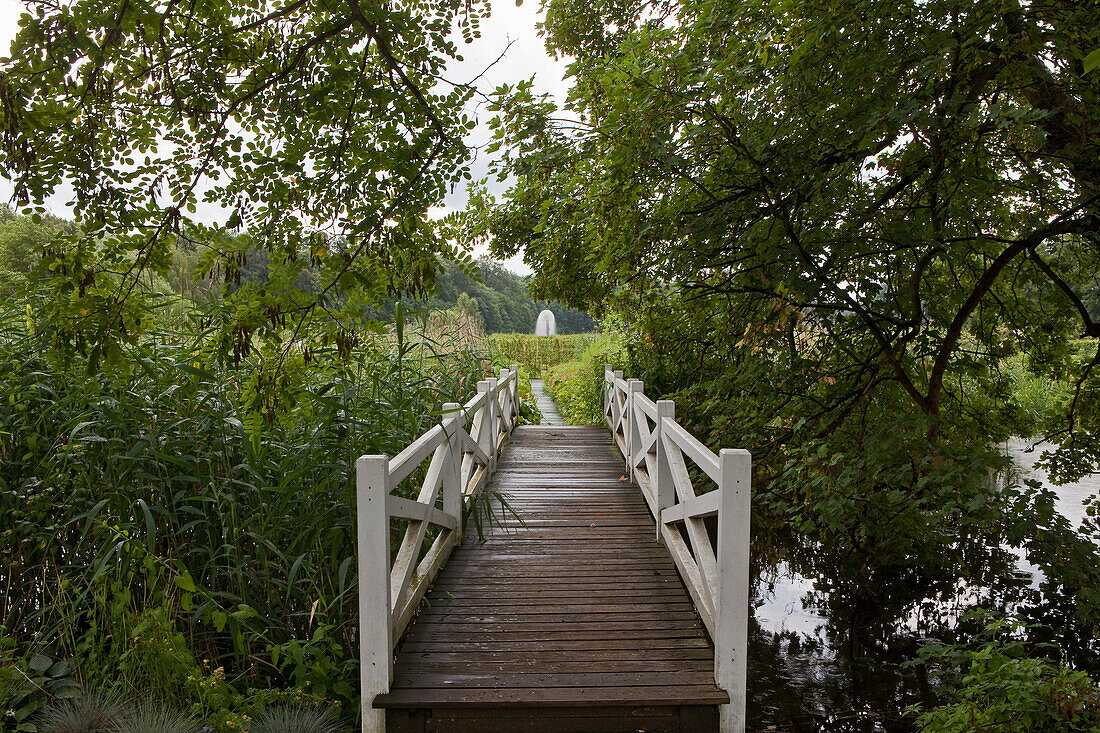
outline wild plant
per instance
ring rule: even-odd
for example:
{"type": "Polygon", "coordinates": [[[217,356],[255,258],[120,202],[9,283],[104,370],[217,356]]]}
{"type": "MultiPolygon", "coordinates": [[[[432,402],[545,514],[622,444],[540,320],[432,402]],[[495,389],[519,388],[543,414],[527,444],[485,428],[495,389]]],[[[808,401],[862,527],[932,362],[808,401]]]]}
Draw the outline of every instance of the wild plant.
{"type": "Polygon", "coordinates": [[[251,733],[341,733],[345,728],[332,708],[276,706],[266,710],[257,717],[251,728],[251,733]]]}
{"type": "Polygon", "coordinates": [[[126,712],[127,701],[116,693],[92,690],[82,692],[75,696],[56,700],[43,708],[36,719],[39,733],[116,733],[117,723],[126,712]]]}
{"type": "Polygon", "coordinates": [[[204,727],[191,716],[165,705],[156,703],[144,703],[136,705],[132,705],[118,716],[113,729],[113,733],[200,733],[204,727]]]}
{"type": "Polygon", "coordinates": [[[198,689],[212,680],[221,691],[204,707],[237,705],[243,689],[302,688],[319,697],[349,702],[356,698],[356,612],[354,459],[367,452],[393,455],[440,419],[443,402],[464,401],[486,370],[483,354],[459,336],[426,328],[400,313],[393,332],[371,336],[341,359],[335,347],[310,342],[308,333],[290,352],[272,355],[259,350],[236,368],[220,362],[192,313],[188,332],[158,332],[133,345],[125,362],[93,368],[88,356],[53,350],[24,311],[0,312],[0,527],[0,626],[13,641],[17,658],[41,651],[56,659],[71,659],[85,681],[142,692],[154,687],[171,703],[186,707],[208,693],[198,689]],[[250,391],[275,358],[283,359],[275,381],[265,387],[278,392],[278,407],[250,402],[250,391]]]}

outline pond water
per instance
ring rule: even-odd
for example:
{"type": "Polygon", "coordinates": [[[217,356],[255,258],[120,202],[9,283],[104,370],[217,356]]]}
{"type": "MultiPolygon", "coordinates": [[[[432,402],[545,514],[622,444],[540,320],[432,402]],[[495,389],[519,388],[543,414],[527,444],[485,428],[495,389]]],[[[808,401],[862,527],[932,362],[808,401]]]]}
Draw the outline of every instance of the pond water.
{"type": "MultiPolygon", "coordinates": [[[[1077,483],[1053,487],[1057,495],[1056,508],[1077,527],[1085,517],[1085,504],[1090,496],[1100,493],[1100,473],[1095,473],[1077,483]]],[[[1034,465],[1040,458],[1048,445],[1041,443],[1036,445],[1029,441],[1017,439],[1005,443],[1005,451],[1020,469],[1025,477],[1039,480],[1045,485],[1051,484],[1046,471],[1034,465]]]]}
{"type": "MultiPolygon", "coordinates": [[[[765,567],[755,560],[755,616],[749,623],[749,731],[893,733],[912,730],[912,723],[901,712],[912,703],[932,703],[931,687],[918,670],[901,668],[930,639],[954,633],[965,610],[976,603],[1001,607],[1046,606],[1039,596],[1037,571],[1018,551],[998,552],[995,547],[990,556],[991,569],[980,588],[959,581],[953,591],[922,596],[920,587],[907,589],[915,600],[900,617],[880,618],[846,605],[842,583],[803,577],[784,560],[765,567]]],[[[1056,507],[1076,528],[1086,516],[1085,502],[1100,491],[1100,474],[1094,474],[1078,483],[1053,488],[1057,495],[1056,507]]],[[[1046,472],[1034,465],[1044,449],[1022,439],[1006,443],[1005,450],[1025,478],[1034,478],[1050,485],[1046,472]]]]}

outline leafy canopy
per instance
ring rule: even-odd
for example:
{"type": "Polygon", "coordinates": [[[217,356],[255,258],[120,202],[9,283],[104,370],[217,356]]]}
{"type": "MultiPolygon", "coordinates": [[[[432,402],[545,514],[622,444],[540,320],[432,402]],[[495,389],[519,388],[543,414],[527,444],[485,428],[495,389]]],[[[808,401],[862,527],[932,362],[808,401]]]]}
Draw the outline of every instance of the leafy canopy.
{"type": "MultiPolygon", "coordinates": [[[[523,250],[535,272],[534,291],[582,308],[619,310],[634,328],[634,372],[652,391],[676,397],[684,419],[713,445],[751,447],[759,487],[753,510],[776,530],[794,529],[840,570],[802,569],[847,585],[857,597],[848,607],[903,615],[922,596],[955,587],[950,562],[974,569],[963,546],[997,547],[1007,513],[1014,517],[1014,539],[1036,553],[1053,506],[1024,499],[1010,508],[990,477],[1005,461],[995,443],[1013,435],[1046,434],[1062,446],[1051,462],[1057,479],[1078,477],[1100,464],[1100,331],[1090,307],[1100,282],[1100,76],[1086,61],[1100,45],[1100,4],[1065,1],[967,0],[686,0],[667,2],[550,0],[544,30],[549,45],[572,60],[573,88],[564,111],[536,95],[528,83],[500,90],[496,130],[501,175],[518,183],[471,231],[491,234],[497,257],[523,250]],[[1067,386],[1042,421],[1016,402],[1008,358],[1067,386]]],[[[1046,553],[1045,569],[1079,599],[1079,614],[1094,635],[1097,576],[1068,578],[1073,565],[1046,553]]],[[[1068,529],[1058,540],[1067,549],[1076,533],[1068,529]]],[[[1072,552],[1096,553],[1091,539],[1072,552]]]]}
{"type": "Polygon", "coordinates": [[[474,123],[461,112],[471,89],[441,81],[442,65],[457,54],[452,31],[457,25],[469,40],[487,4],[454,0],[397,2],[289,0],[278,2],[211,0],[183,5],[135,0],[81,0],[66,4],[34,3],[23,17],[9,57],[0,61],[0,172],[14,182],[16,202],[27,212],[44,213],[47,197],[70,186],[79,233],[55,241],[44,264],[53,277],[45,320],[60,342],[112,356],[146,324],[138,286],[144,275],[167,272],[176,239],[201,250],[196,276],[221,273],[230,292],[250,250],[269,253],[269,282],[237,289],[218,314],[226,353],[247,353],[257,332],[279,342],[287,325],[321,321],[329,340],[348,345],[365,306],[387,292],[419,291],[431,282],[439,255],[454,258],[457,252],[440,241],[426,214],[448,187],[468,176],[462,133],[474,123]],[[308,293],[293,286],[305,263],[320,271],[320,286],[308,293]],[[222,212],[217,227],[197,223],[202,211],[222,212]]]}
{"type": "Polygon", "coordinates": [[[1038,3],[787,0],[767,3],[720,0],[650,3],[553,1],[544,28],[551,47],[577,58],[569,68],[575,78],[566,121],[526,85],[506,90],[498,104],[497,141],[505,152],[500,172],[520,181],[488,221],[499,256],[524,247],[541,293],[591,307],[612,305],[643,313],[647,304],[673,297],[684,318],[670,319],[663,304],[633,320],[669,339],[697,345],[696,352],[735,364],[751,350],[818,382],[792,385],[791,398],[816,390],[807,408],[828,434],[886,392],[921,419],[921,432],[933,440],[946,422],[996,436],[1013,429],[1011,413],[994,408],[992,422],[967,408],[969,388],[997,396],[996,360],[1023,350],[1041,370],[1072,378],[1075,386],[1057,435],[1074,459],[1056,464],[1066,477],[1089,468],[1100,456],[1095,450],[1096,358],[1073,360],[1070,337],[1087,337],[1095,354],[1100,330],[1087,306],[1100,272],[1100,86],[1084,60],[1100,43],[1100,10],[1095,4],[1054,1],[1038,3]]]}

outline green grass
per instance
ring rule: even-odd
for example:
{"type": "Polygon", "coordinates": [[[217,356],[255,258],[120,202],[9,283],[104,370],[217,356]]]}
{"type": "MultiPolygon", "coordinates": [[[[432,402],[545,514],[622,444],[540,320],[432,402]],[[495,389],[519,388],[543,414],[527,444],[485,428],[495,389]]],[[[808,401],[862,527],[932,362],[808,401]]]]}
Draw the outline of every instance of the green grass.
{"type": "Polygon", "coordinates": [[[502,364],[517,364],[524,367],[529,376],[537,378],[545,376],[548,371],[559,364],[578,359],[586,348],[599,337],[594,333],[541,337],[528,334],[504,333],[488,336],[491,351],[497,361],[502,364]]]}

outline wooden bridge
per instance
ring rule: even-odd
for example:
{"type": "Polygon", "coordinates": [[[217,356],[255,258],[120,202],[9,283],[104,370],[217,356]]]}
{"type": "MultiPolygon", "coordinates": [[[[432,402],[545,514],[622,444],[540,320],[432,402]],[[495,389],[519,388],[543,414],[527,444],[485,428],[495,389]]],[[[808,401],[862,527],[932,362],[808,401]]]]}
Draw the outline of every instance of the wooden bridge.
{"type": "Polygon", "coordinates": [[[363,456],[357,463],[363,731],[743,731],[746,688],[750,455],[742,450],[710,451],[675,421],[674,403],[647,399],[641,382],[605,369],[604,403],[607,428],[518,426],[518,369],[514,367],[478,384],[478,393],[464,405],[446,404],[441,422],[395,457],[363,456]]]}

